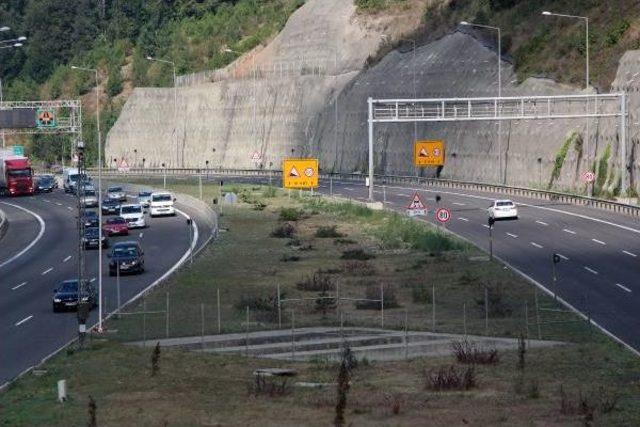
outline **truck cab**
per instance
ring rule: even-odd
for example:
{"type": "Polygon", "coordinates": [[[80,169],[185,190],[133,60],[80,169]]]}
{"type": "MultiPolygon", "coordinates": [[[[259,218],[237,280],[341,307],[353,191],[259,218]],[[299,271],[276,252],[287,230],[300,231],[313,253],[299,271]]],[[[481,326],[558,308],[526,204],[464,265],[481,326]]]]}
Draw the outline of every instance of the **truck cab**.
{"type": "Polygon", "coordinates": [[[27,195],[34,195],[34,190],[33,173],[29,159],[23,156],[12,156],[0,156],[0,191],[12,196],[27,195]]]}

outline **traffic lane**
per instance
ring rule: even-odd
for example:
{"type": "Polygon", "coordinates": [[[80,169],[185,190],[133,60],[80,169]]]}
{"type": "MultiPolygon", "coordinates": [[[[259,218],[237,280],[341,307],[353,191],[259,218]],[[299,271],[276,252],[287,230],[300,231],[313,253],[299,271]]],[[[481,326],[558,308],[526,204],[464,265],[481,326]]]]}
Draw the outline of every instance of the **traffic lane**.
{"type": "Polygon", "coordinates": [[[40,232],[40,224],[35,216],[12,205],[19,205],[19,199],[15,198],[11,199],[4,198],[0,200],[0,206],[5,213],[9,222],[7,230],[0,244],[0,265],[4,265],[0,269],[0,287],[2,287],[3,279],[8,273],[10,268],[17,260],[8,262],[34,241],[40,232]]]}

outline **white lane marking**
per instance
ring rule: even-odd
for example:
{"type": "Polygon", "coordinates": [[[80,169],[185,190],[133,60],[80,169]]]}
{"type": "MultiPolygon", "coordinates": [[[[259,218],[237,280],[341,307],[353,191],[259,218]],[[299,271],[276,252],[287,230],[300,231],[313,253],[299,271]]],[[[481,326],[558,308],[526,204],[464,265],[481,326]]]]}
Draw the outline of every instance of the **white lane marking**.
{"type": "Polygon", "coordinates": [[[556,255],[559,255],[557,256],[566,261],[570,260],[569,259],[569,258],[559,253],[556,253],[556,255]]]}
{"type": "Polygon", "coordinates": [[[463,217],[459,217],[458,219],[465,222],[469,222],[469,219],[463,217]]]}
{"type": "Polygon", "coordinates": [[[73,210],[73,208],[69,206],[67,206],[68,211],[69,210],[73,210]]]}
{"type": "Polygon", "coordinates": [[[41,273],[41,275],[45,275],[52,271],[53,269],[53,267],[49,268],[41,273]]]}
{"type": "Polygon", "coordinates": [[[586,266],[584,266],[584,269],[595,275],[598,275],[599,273],[597,271],[586,266]]]}
{"type": "Polygon", "coordinates": [[[633,292],[630,290],[632,289],[630,289],[623,285],[619,283],[616,283],[616,286],[619,287],[625,291],[629,293],[633,292]]]}
{"type": "Polygon", "coordinates": [[[513,238],[518,238],[518,235],[517,235],[510,233],[506,233],[507,235],[513,238]]]}
{"type": "Polygon", "coordinates": [[[490,228],[490,226],[486,224],[482,224],[482,226],[486,228],[490,228]]]}
{"type": "Polygon", "coordinates": [[[542,221],[538,220],[534,221],[539,224],[545,226],[549,226],[547,225],[549,224],[542,221]]]}
{"type": "Polygon", "coordinates": [[[59,206],[63,206],[63,204],[59,202],[54,203],[59,206]]]}
{"type": "Polygon", "coordinates": [[[540,249],[544,248],[543,247],[543,246],[535,242],[530,242],[531,245],[540,249]]]}
{"type": "Polygon", "coordinates": [[[594,238],[591,239],[591,240],[596,243],[600,244],[601,245],[606,245],[606,243],[602,241],[598,240],[594,238]]]}
{"type": "Polygon", "coordinates": [[[31,315],[15,323],[15,326],[19,326],[23,324],[33,318],[33,315],[31,315]]]}
{"type": "Polygon", "coordinates": [[[143,238],[144,233],[142,231],[139,235],[139,238],[143,238]]]}
{"type": "Polygon", "coordinates": [[[355,191],[353,188],[345,187],[344,186],[344,190],[349,191],[355,191]]]}
{"type": "Polygon", "coordinates": [[[96,278],[95,277],[93,278],[88,282],[91,283],[92,283],[96,281],[96,278]]]}
{"type": "Polygon", "coordinates": [[[621,251],[627,255],[634,257],[637,257],[637,255],[631,252],[625,250],[621,251]]]}
{"type": "Polygon", "coordinates": [[[44,233],[46,228],[44,220],[39,215],[34,212],[20,206],[10,203],[4,202],[0,202],[1,203],[24,211],[30,214],[36,218],[40,225],[40,231],[33,241],[17,254],[7,260],[0,263],[0,268],[1,268],[14,261],[23,255],[35,245],[42,237],[44,233]]]}
{"type": "Polygon", "coordinates": [[[44,201],[49,203],[52,202],[48,199],[43,199],[44,201]]]}
{"type": "Polygon", "coordinates": [[[63,263],[65,263],[71,259],[73,257],[70,255],[68,256],[67,257],[63,259],[63,263]]]}
{"type": "Polygon", "coordinates": [[[460,206],[465,206],[465,203],[463,203],[454,202],[451,204],[455,205],[460,206]]]}
{"type": "Polygon", "coordinates": [[[21,287],[26,285],[28,283],[26,282],[22,282],[22,283],[12,288],[12,290],[15,290],[20,288],[21,287]]]}
{"type": "Polygon", "coordinates": [[[564,232],[575,235],[576,233],[577,232],[567,229],[563,229],[564,232]]]}

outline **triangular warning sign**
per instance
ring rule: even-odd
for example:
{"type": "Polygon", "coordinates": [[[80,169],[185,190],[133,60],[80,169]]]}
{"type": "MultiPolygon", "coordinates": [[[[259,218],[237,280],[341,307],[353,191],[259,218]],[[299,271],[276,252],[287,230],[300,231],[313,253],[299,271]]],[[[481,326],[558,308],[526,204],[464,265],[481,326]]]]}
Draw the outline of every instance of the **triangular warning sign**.
{"type": "Polygon", "coordinates": [[[428,157],[428,154],[426,150],[424,149],[426,148],[421,148],[420,152],[419,153],[419,157],[428,157]]]}
{"type": "Polygon", "coordinates": [[[418,193],[415,193],[413,198],[409,205],[408,204],[407,209],[414,210],[421,210],[426,209],[419,196],[418,193]]]}
{"type": "Polygon", "coordinates": [[[300,175],[296,168],[295,169],[295,165],[294,167],[292,167],[289,173],[289,176],[292,177],[300,177],[300,175]]]}
{"type": "Polygon", "coordinates": [[[129,170],[129,166],[127,161],[123,158],[122,158],[118,166],[118,170],[122,172],[123,171],[127,171],[129,170]]]}

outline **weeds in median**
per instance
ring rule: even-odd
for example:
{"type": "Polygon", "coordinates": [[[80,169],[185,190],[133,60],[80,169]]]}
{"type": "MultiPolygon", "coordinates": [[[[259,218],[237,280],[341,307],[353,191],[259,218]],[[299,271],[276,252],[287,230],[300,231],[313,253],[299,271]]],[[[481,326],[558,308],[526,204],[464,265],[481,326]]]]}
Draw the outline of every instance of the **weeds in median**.
{"type": "Polygon", "coordinates": [[[474,344],[466,340],[462,341],[457,341],[452,343],[453,352],[458,362],[466,364],[478,364],[493,365],[499,363],[499,358],[497,349],[480,349],[474,344]]]}
{"type": "Polygon", "coordinates": [[[451,365],[449,366],[443,366],[437,369],[433,369],[424,373],[425,379],[425,387],[430,390],[436,391],[453,390],[468,390],[477,387],[476,375],[474,366],[470,366],[460,371],[455,366],[451,365]]]}

